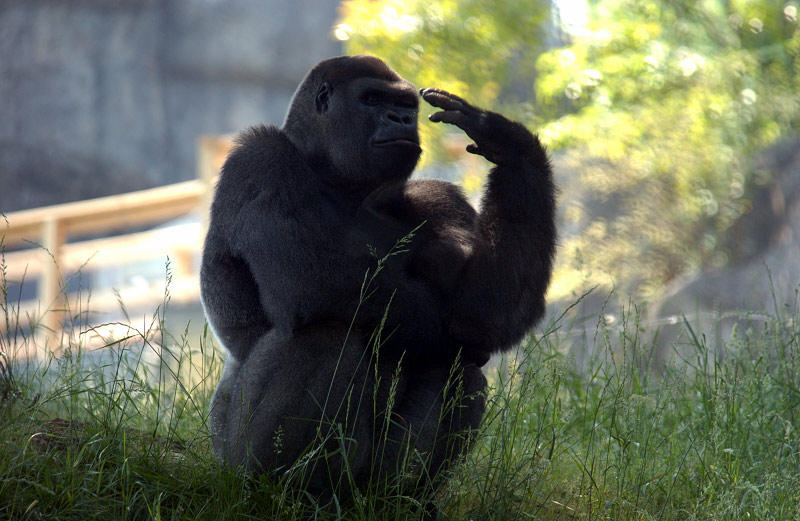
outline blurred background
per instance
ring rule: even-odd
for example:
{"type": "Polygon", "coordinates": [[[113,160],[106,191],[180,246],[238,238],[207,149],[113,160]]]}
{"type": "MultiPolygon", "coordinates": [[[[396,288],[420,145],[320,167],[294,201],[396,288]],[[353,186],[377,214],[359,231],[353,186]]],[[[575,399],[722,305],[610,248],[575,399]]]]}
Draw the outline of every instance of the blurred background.
{"type": "MultiPolygon", "coordinates": [[[[798,0],[662,0],[640,1],[612,0],[408,0],[294,1],[236,0],[6,0],[0,3],[0,209],[7,218],[4,227],[6,312],[55,332],[70,320],[111,327],[145,321],[168,299],[174,325],[203,328],[196,274],[210,189],[233,134],[255,123],[281,124],[294,88],[315,62],[338,54],[375,53],[417,86],[438,86],[529,125],[550,149],[559,186],[560,247],[549,299],[554,317],[594,287],[570,312],[570,319],[592,331],[599,317],[610,325],[631,305],[666,339],[684,317],[724,336],[734,311],[745,311],[753,318],[796,304],[800,269],[800,17],[798,0]]],[[[489,164],[464,152],[466,140],[459,132],[421,122],[425,153],[417,176],[446,178],[459,184],[477,202],[489,164]]]]}

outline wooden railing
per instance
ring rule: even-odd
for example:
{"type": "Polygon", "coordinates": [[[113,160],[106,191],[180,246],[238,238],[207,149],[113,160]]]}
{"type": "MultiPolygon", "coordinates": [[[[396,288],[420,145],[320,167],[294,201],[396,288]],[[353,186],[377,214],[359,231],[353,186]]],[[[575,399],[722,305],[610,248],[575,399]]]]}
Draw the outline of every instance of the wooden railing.
{"type": "MultiPolygon", "coordinates": [[[[202,246],[206,216],[215,177],[230,147],[230,139],[218,137],[201,137],[198,141],[198,179],[157,188],[113,196],[10,213],[6,215],[7,224],[0,232],[6,249],[18,248],[28,243],[39,247],[5,253],[6,277],[9,282],[37,279],[37,302],[24,303],[28,313],[19,313],[20,317],[27,315],[37,316],[39,329],[50,337],[58,334],[66,304],[67,292],[63,284],[63,275],[73,273],[87,263],[92,268],[119,265],[161,257],[167,252],[172,262],[174,278],[171,292],[190,299],[198,296],[195,259],[202,246]],[[113,234],[125,229],[140,228],[165,222],[193,212],[200,214],[197,223],[79,242],[70,242],[74,237],[113,234]]],[[[97,308],[107,303],[101,299],[92,301],[97,308]]]]}

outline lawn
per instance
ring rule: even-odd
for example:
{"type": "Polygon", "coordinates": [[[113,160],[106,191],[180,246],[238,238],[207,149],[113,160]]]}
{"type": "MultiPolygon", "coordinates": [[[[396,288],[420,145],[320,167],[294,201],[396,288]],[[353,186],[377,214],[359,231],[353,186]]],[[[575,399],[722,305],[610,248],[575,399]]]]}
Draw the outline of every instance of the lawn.
{"type": "MultiPolygon", "coordinates": [[[[698,519],[800,519],[800,323],[796,305],[778,307],[767,320],[740,319],[721,350],[709,347],[707,337],[685,320],[680,338],[667,348],[673,355],[665,368],[651,369],[657,331],[644,327],[634,306],[614,326],[591,316],[594,350],[578,364],[572,353],[584,348],[568,313],[536,330],[518,350],[489,368],[489,409],[474,448],[432,498],[446,520],[533,519],[685,520],[698,519]]],[[[60,357],[15,364],[7,358],[20,343],[36,341],[14,324],[13,303],[3,300],[6,325],[0,344],[0,518],[13,520],[234,519],[402,519],[420,519],[420,497],[409,497],[393,489],[358,491],[352,499],[322,510],[290,478],[254,479],[237,470],[220,467],[212,457],[206,421],[208,406],[222,363],[208,330],[195,339],[184,324],[164,324],[168,294],[145,328],[108,343],[99,356],[82,346],[86,325],[77,320],[65,335],[60,357]]]]}

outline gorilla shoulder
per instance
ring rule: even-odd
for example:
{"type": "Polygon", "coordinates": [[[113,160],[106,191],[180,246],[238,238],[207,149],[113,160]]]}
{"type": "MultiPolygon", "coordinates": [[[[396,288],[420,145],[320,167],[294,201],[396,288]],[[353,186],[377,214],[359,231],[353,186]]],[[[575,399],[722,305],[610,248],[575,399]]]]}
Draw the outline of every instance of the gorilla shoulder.
{"type": "Polygon", "coordinates": [[[275,197],[283,199],[271,207],[282,208],[282,201],[292,199],[286,191],[295,191],[307,185],[303,158],[289,139],[278,127],[271,125],[256,125],[241,132],[235,139],[235,145],[222,167],[212,208],[212,227],[215,220],[219,219],[221,223],[230,222],[236,213],[230,210],[243,210],[247,204],[257,199],[271,198],[275,197]]]}
{"type": "Polygon", "coordinates": [[[224,165],[221,172],[221,180],[229,179],[233,183],[245,183],[259,181],[259,174],[269,175],[270,171],[279,171],[286,162],[286,154],[298,155],[293,145],[281,130],[273,125],[265,125],[261,124],[249,128],[236,135],[235,144],[224,165]]]}

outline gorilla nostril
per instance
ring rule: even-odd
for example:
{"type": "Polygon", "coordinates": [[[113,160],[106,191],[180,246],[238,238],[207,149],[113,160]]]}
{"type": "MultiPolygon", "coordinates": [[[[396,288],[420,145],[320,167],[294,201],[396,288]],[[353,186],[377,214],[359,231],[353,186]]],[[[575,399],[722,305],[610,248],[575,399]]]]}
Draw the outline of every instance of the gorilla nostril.
{"type": "Polygon", "coordinates": [[[416,120],[409,115],[405,114],[399,114],[395,112],[385,112],[382,119],[385,123],[389,124],[412,125],[416,120]]]}
{"type": "Polygon", "coordinates": [[[390,122],[397,123],[403,123],[401,116],[393,112],[387,112],[385,116],[390,122]]]}

